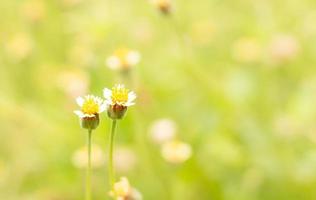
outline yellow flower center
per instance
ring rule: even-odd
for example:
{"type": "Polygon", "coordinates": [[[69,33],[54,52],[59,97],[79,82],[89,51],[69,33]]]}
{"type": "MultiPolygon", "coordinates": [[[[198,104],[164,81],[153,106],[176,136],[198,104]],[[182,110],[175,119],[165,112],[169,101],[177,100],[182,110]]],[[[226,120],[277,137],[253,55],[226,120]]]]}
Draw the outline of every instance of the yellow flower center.
{"type": "Polygon", "coordinates": [[[117,49],[114,54],[115,55],[117,56],[120,61],[121,61],[122,65],[128,65],[128,63],[126,57],[129,52],[129,50],[125,48],[120,48],[122,49],[117,49]]]}
{"type": "Polygon", "coordinates": [[[166,0],[157,0],[156,4],[161,8],[168,8],[170,5],[170,1],[166,0]]]}
{"type": "Polygon", "coordinates": [[[117,103],[124,103],[128,101],[128,96],[129,90],[123,87],[122,87],[116,86],[118,87],[113,87],[112,90],[112,101],[114,104],[117,103]]]}
{"type": "Polygon", "coordinates": [[[85,114],[95,114],[99,112],[99,105],[92,99],[89,99],[85,100],[85,101],[82,106],[82,112],[85,114]]]}

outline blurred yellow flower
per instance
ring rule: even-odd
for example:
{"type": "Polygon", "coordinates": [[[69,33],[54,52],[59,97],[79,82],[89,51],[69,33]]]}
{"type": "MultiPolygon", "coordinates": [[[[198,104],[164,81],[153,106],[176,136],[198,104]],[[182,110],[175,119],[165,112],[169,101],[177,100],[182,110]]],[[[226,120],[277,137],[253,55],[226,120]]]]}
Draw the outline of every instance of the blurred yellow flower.
{"type": "Polygon", "coordinates": [[[262,52],[262,50],[258,41],[254,38],[250,38],[244,37],[246,38],[241,38],[236,41],[233,45],[232,50],[232,54],[233,58],[239,62],[255,62],[259,60],[261,56],[262,52]]]}
{"type": "Polygon", "coordinates": [[[167,14],[169,14],[170,13],[172,8],[171,4],[171,0],[151,0],[152,4],[159,9],[162,13],[167,14]]]}
{"type": "Polygon", "coordinates": [[[110,57],[106,59],[106,63],[108,67],[114,70],[128,70],[132,67],[139,63],[140,59],[140,55],[139,52],[125,48],[119,48],[121,49],[117,49],[110,57]]]}
{"type": "Polygon", "coordinates": [[[16,35],[15,35],[11,38],[9,40],[6,44],[6,50],[10,57],[17,60],[21,60],[27,57],[31,54],[33,47],[33,43],[30,37],[23,33],[21,33],[16,35]]]}
{"type": "Polygon", "coordinates": [[[162,144],[168,141],[173,140],[176,134],[177,129],[176,124],[173,120],[165,118],[166,119],[160,119],[153,122],[149,129],[150,139],[151,137],[152,141],[158,144],[162,144]]]}
{"type": "Polygon", "coordinates": [[[45,17],[46,12],[44,4],[45,3],[41,0],[28,0],[22,5],[21,10],[22,8],[22,13],[26,19],[32,22],[37,22],[41,20],[45,17]]]}
{"type": "Polygon", "coordinates": [[[210,43],[214,38],[215,37],[213,37],[216,31],[214,23],[208,20],[202,20],[204,21],[199,21],[193,24],[192,27],[190,35],[191,35],[193,42],[194,42],[200,45],[205,45],[210,43]]]}
{"type": "Polygon", "coordinates": [[[135,189],[131,187],[127,178],[125,177],[121,177],[120,181],[116,182],[113,187],[113,189],[109,192],[110,196],[117,200],[141,200],[142,198],[141,194],[135,189]]]}
{"type": "Polygon", "coordinates": [[[192,154],[192,150],[190,145],[186,143],[179,141],[178,141],[174,140],[176,141],[171,141],[164,144],[163,144],[161,152],[163,158],[167,161],[171,163],[175,163],[175,164],[184,162],[190,158],[192,154]]]}
{"type": "MultiPolygon", "coordinates": [[[[101,147],[96,144],[93,144],[91,148],[91,166],[94,168],[98,168],[103,166],[105,162],[105,157],[101,147]]],[[[87,151],[87,147],[85,146],[75,151],[72,158],[72,162],[75,167],[82,169],[87,167],[88,163],[87,151]]]]}

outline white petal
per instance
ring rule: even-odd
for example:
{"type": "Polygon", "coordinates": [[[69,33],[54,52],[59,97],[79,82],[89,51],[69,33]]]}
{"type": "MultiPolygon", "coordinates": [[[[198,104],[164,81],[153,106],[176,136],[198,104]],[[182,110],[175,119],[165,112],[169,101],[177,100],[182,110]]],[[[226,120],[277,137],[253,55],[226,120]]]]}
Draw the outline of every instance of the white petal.
{"type": "Polygon", "coordinates": [[[110,56],[106,61],[107,66],[111,69],[115,69],[114,70],[119,68],[121,66],[121,62],[120,62],[119,58],[118,58],[115,56],[110,56]]]}
{"type": "Polygon", "coordinates": [[[131,106],[136,104],[133,102],[128,102],[123,105],[128,107],[131,106]]]}
{"type": "Polygon", "coordinates": [[[100,113],[104,112],[107,108],[107,104],[105,102],[101,104],[99,109],[99,113],[100,113]]]}
{"type": "Polygon", "coordinates": [[[79,97],[76,99],[77,104],[78,104],[81,108],[85,100],[83,99],[85,98],[79,97]]]}
{"type": "Polygon", "coordinates": [[[131,102],[135,100],[137,96],[136,96],[135,92],[132,91],[128,93],[128,102],[131,102]]]}
{"type": "Polygon", "coordinates": [[[118,89],[124,89],[125,88],[124,84],[117,84],[115,87],[118,89]]]}
{"type": "Polygon", "coordinates": [[[81,118],[85,117],[85,115],[82,111],[78,110],[75,110],[74,112],[77,116],[81,118]]]}
{"type": "Polygon", "coordinates": [[[112,105],[113,103],[111,99],[107,99],[104,101],[106,105],[112,105]]]}
{"type": "Polygon", "coordinates": [[[95,114],[84,114],[84,117],[89,117],[90,118],[95,117],[95,114]]]}
{"type": "Polygon", "coordinates": [[[103,99],[99,97],[95,97],[95,101],[100,107],[103,102],[103,99]]]}
{"type": "Polygon", "coordinates": [[[104,98],[108,100],[111,99],[112,93],[112,91],[107,88],[106,87],[103,91],[104,98]]]}

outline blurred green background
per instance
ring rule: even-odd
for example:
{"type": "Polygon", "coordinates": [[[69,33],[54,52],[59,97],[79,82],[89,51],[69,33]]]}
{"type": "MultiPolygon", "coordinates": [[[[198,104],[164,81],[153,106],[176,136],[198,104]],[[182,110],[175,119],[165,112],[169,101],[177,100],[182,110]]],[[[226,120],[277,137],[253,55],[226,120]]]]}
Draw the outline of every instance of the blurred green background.
{"type": "MultiPolygon", "coordinates": [[[[124,120],[120,121],[116,138],[117,164],[117,177],[127,176],[131,184],[141,192],[145,200],[253,200],[257,199],[276,200],[316,200],[316,106],[316,0],[226,0],[172,1],[172,14],[164,15],[152,4],[145,0],[1,0],[0,9],[0,200],[73,200],[84,199],[84,170],[80,164],[84,158],[80,152],[85,143],[86,133],[79,125],[77,116],[72,111],[79,108],[74,101],[77,96],[90,93],[101,96],[103,88],[122,82],[138,94],[136,105],[130,108],[124,120]],[[169,119],[176,127],[176,138],[191,146],[192,154],[188,160],[177,163],[170,163],[161,156],[162,145],[156,144],[152,135],[153,123],[161,119],[169,119]],[[105,60],[119,47],[135,48],[141,55],[141,61],[127,77],[106,67],[105,60]]],[[[94,199],[107,199],[108,192],[106,159],[110,121],[103,113],[99,127],[93,134],[93,141],[99,149],[95,168],[93,172],[93,187],[94,199]]],[[[165,130],[161,126],[159,134],[163,134],[165,130]]]]}

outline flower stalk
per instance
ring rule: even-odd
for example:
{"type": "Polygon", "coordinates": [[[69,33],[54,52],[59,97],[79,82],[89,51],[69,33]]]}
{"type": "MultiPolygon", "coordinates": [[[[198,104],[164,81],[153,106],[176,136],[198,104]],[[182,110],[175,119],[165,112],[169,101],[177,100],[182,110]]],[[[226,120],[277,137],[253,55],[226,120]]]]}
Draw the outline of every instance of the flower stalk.
{"type": "Polygon", "coordinates": [[[91,144],[92,130],[96,129],[98,126],[100,121],[99,116],[99,114],[103,112],[106,108],[106,105],[103,100],[99,97],[97,97],[92,95],[88,95],[84,97],[79,97],[76,99],[77,103],[80,107],[80,110],[75,110],[74,113],[79,117],[80,125],[83,129],[87,129],[88,130],[87,141],[87,151],[88,161],[86,169],[86,183],[85,200],[92,200],[91,189],[91,144]]]}
{"type": "Polygon", "coordinates": [[[110,138],[109,155],[109,183],[111,187],[112,188],[115,181],[114,165],[113,160],[113,154],[114,140],[116,128],[117,120],[115,119],[113,119],[112,122],[110,138]]]}
{"type": "Polygon", "coordinates": [[[92,199],[91,194],[91,143],[92,129],[89,129],[88,131],[87,142],[88,152],[87,150],[88,154],[88,164],[86,170],[86,198],[84,199],[88,200],[90,200],[92,199]]]}

